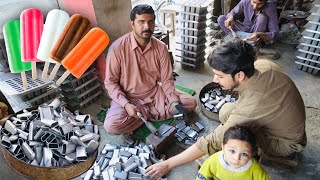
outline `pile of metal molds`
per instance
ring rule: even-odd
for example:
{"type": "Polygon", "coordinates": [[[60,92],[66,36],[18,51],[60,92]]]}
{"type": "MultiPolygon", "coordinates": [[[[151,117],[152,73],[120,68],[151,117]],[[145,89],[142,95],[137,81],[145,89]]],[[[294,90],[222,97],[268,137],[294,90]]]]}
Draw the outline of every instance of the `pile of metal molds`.
{"type": "Polygon", "coordinates": [[[165,159],[165,155],[161,155],[160,161],[157,154],[151,145],[147,145],[143,143],[138,144],[133,141],[125,145],[106,144],[102,150],[100,156],[89,170],[80,177],[84,178],[86,180],[94,179],[115,180],[125,180],[123,179],[142,180],[149,178],[144,176],[146,168],[153,164],[161,161],[165,159]]]}
{"type": "MultiPolygon", "coordinates": [[[[68,76],[68,80],[67,78],[61,85],[62,95],[64,96],[64,100],[67,104],[68,109],[82,109],[95,102],[103,92],[101,84],[98,76],[93,65],[78,79],[72,76],[68,76]]],[[[63,73],[60,71],[58,71],[59,75],[63,73]]]]}
{"type": "Polygon", "coordinates": [[[208,91],[204,93],[202,97],[200,97],[200,101],[205,108],[209,111],[215,113],[219,113],[220,110],[223,105],[228,102],[235,102],[236,100],[236,95],[233,93],[227,94],[229,93],[227,93],[219,87],[208,91]],[[223,92],[225,93],[222,93],[223,92]]]}
{"type": "Polygon", "coordinates": [[[36,166],[55,167],[61,167],[79,162],[86,161],[89,156],[99,147],[99,139],[98,126],[93,124],[89,115],[80,115],[77,112],[73,113],[69,111],[62,106],[60,106],[60,101],[57,99],[48,105],[41,105],[38,109],[30,111],[26,110],[12,117],[6,121],[4,126],[1,130],[1,144],[16,158],[36,166]]]}
{"type": "Polygon", "coordinates": [[[4,39],[1,38],[0,41],[0,73],[10,72],[9,71],[9,66],[8,64],[6,51],[5,46],[4,39]]]}
{"type": "Polygon", "coordinates": [[[187,66],[196,68],[202,66],[205,60],[205,55],[206,57],[207,52],[205,51],[208,44],[206,37],[206,29],[212,22],[207,19],[212,19],[213,1],[203,0],[190,0],[181,5],[179,12],[179,16],[177,17],[178,23],[177,28],[178,30],[176,35],[181,37],[176,42],[176,48],[177,52],[175,60],[180,63],[187,66]]]}
{"type": "MultiPolygon", "coordinates": [[[[23,89],[22,82],[20,74],[12,73],[8,72],[8,73],[1,74],[0,79],[0,89],[6,97],[10,103],[14,111],[16,112],[45,103],[51,101],[59,96],[60,96],[60,90],[54,86],[53,87],[53,82],[47,79],[43,80],[39,78],[32,81],[31,72],[26,72],[26,76],[28,84],[28,88],[25,90],[23,89]]],[[[39,69],[37,72],[37,76],[40,77],[42,72],[39,69]]]]}
{"type": "Polygon", "coordinates": [[[178,142],[183,143],[188,146],[192,145],[193,144],[197,141],[199,134],[203,129],[204,131],[204,126],[200,123],[198,122],[194,123],[189,126],[187,124],[183,118],[183,115],[181,114],[177,115],[175,115],[174,118],[177,122],[176,126],[177,131],[175,134],[175,136],[178,142]]]}
{"type": "Polygon", "coordinates": [[[300,70],[313,74],[317,74],[319,72],[320,68],[320,5],[318,4],[314,4],[314,6],[311,10],[311,15],[306,19],[309,21],[305,26],[306,30],[302,33],[303,37],[300,39],[300,43],[298,47],[298,54],[297,58],[295,62],[297,64],[297,68],[300,70]]]}

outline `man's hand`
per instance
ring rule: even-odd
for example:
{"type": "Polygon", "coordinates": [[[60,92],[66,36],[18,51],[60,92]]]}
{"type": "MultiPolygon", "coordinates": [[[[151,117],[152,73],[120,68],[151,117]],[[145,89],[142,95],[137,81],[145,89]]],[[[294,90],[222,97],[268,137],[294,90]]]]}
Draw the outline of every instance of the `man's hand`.
{"type": "Polygon", "coordinates": [[[179,102],[177,101],[175,101],[170,104],[170,109],[173,114],[175,114],[179,113],[177,109],[176,110],[176,105],[179,105],[179,102]]]}
{"type": "Polygon", "coordinates": [[[171,169],[169,167],[169,163],[168,165],[167,161],[163,161],[152,165],[146,169],[145,173],[146,173],[145,175],[151,179],[158,179],[167,174],[171,169]]]}
{"type": "Polygon", "coordinates": [[[140,112],[139,108],[138,108],[134,105],[130,103],[127,103],[124,108],[125,108],[125,109],[130,117],[136,117],[134,118],[139,119],[137,115],[137,112],[140,112]]]}
{"type": "Polygon", "coordinates": [[[260,38],[258,33],[253,33],[251,34],[247,37],[242,40],[244,41],[254,41],[255,42],[259,40],[260,38]]]}
{"type": "Polygon", "coordinates": [[[230,28],[231,28],[234,23],[234,19],[233,16],[230,16],[229,18],[225,20],[224,25],[225,23],[225,27],[230,28]]]}

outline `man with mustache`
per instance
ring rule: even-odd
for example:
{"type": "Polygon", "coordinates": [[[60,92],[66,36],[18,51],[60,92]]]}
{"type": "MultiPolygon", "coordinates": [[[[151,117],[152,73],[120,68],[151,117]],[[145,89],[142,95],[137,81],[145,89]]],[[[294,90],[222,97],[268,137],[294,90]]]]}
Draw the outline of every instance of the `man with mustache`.
{"type": "Polygon", "coordinates": [[[301,152],[307,142],[305,128],[306,117],[304,103],[302,98],[297,88],[291,79],[283,72],[281,68],[274,63],[268,60],[259,60],[255,61],[255,53],[253,47],[243,41],[238,40],[223,44],[216,48],[208,57],[208,64],[212,67],[214,75],[213,81],[221,85],[224,90],[234,89],[239,92],[239,97],[237,101],[233,103],[226,103],[220,111],[219,116],[221,123],[213,132],[206,136],[198,139],[196,143],[181,153],[164,161],[160,162],[149,167],[146,171],[146,175],[153,179],[157,179],[167,173],[174,168],[195,160],[206,154],[210,155],[220,150],[222,145],[224,132],[229,128],[238,125],[246,124],[251,128],[257,139],[257,145],[263,153],[287,165],[297,165],[290,158],[297,152],[301,152]]]}
{"type": "Polygon", "coordinates": [[[106,61],[106,78],[104,83],[109,95],[112,99],[111,106],[105,118],[104,127],[108,133],[115,134],[129,133],[133,131],[144,123],[136,116],[139,111],[145,118],[160,121],[173,117],[173,114],[176,110],[176,105],[180,104],[189,112],[194,110],[196,106],[196,99],[189,95],[180,93],[175,91],[174,83],[172,73],[172,66],[168,50],[165,44],[152,36],[155,26],[155,16],[154,11],[150,5],[138,5],[132,9],[130,14],[131,24],[133,31],[121,37],[115,41],[109,49],[106,61]]]}
{"type": "Polygon", "coordinates": [[[242,0],[226,15],[221,15],[218,19],[218,23],[223,31],[228,34],[231,27],[235,31],[241,31],[253,33],[248,37],[244,40],[252,41],[256,41],[260,39],[264,41],[272,41],[276,38],[279,33],[279,29],[278,22],[277,12],[275,4],[269,0],[242,0]],[[239,21],[239,16],[244,15],[243,23],[239,21]]]}

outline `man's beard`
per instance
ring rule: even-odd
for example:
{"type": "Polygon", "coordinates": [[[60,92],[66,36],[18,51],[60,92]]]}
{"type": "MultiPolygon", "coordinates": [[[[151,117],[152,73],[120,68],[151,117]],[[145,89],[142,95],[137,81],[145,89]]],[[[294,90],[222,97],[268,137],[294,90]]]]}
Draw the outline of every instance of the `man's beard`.
{"type": "Polygon", "coordinates": [[[239,83],[235,81],[234,80],[232,85],[231,88],[226,89],[224,86],[220,85],[222,89],[227,90],[233,90],[238,87],[239,87],[239,83]]]}

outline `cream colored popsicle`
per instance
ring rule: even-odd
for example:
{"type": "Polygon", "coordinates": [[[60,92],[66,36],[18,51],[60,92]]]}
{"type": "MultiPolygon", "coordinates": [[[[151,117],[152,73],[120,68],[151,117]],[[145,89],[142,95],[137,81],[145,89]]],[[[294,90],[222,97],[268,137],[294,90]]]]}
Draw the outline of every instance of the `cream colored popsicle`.
{"type": "Polygon", "coordinates": [[[54,44],[56,43],[58,39],[65,27],[70,17],[69,16],[65,11],[57,9],[54,9],[49,12],[47,16],[42,34],[40,43],[37,54],[37,59],[38,59],[45,62],[45,63],[42,74],[42,79],[46,79],[47,74],[50,63],[56,63],[56,61],[52,60],[49,56],[50,52],[53,48],[54,44]]]}
{"type": "Polygon", "coordinates": [[[103,51],[108,45],[110,41],[109,37],[106,32],[105,32],[101,29],[97,27],[91,29],[79,43],[75,46],[67,56],[63,59],[62,64],[67,70],[56,82],[57,86],[58,86],[67,78],[70,73],[77,78],[80,78],[82,75],[96,59],[103,51]]]}

